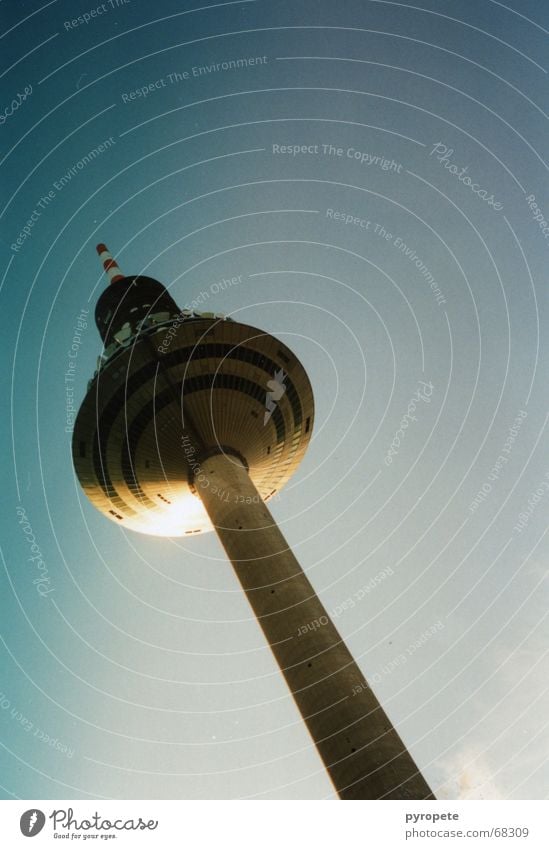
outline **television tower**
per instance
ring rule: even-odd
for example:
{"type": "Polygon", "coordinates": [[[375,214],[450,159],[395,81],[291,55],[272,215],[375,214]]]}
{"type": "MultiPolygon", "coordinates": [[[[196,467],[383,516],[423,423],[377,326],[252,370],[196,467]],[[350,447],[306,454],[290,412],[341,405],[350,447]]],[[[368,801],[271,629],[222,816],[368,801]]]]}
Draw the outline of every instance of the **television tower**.
{"type": "Polygon", "coordinates": [[[338,794],[341,799],[434,799],[432,792],[362,674],[265,504],[294,474],[311,438],[314,409],[312,389],[303,366],[282,342],[263,331],[213,313],[180,310],[162,283],[146,276],[124,276],[103,243],[97,249],[111,283],[98,299],[94,318],[105,346],[75,422],[72,447],[75,471],[89,500],[108,518],[125,528],[148,534],[171,536],[194,535],[214,528],[228,556],[338,794]]]}

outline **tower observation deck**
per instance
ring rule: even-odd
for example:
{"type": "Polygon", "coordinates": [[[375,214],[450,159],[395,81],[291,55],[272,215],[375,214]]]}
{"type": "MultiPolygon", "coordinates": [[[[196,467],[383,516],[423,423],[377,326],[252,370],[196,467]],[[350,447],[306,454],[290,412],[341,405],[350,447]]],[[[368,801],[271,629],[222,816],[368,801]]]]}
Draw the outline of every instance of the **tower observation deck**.
{"type": "Polygon", "coordinates": [[[74,467],[84,491],[96,508],[123,528],[148,534],[175,537],[215,530],[228,556],[341,799],[430,799],[435,798],[345,645],[267,508],[267,501],[284,486],[296,470],[311,439],[314,414],[313,392],[303,365],[281,341],[263,331],[214,313],[180,310],[162,283],[146,276],[124,276],[103,244],[97,249],[111,283],[98,299],[94,318],[105,346],[75,422],[72,447],[74,467]],[[302,633],[304,624],[322,621],[323,627],[302,633]]]}

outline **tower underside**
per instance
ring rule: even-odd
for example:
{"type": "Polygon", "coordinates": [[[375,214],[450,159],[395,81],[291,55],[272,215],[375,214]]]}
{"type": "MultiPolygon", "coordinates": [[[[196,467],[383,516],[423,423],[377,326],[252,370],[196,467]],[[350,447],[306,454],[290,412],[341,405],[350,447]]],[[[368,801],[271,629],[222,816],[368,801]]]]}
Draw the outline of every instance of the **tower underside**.
{"type": "Polygon", "coordinates": [[[310,438],[313,422],[313,395],[303,366],[282,342],[255,328],[227,320],[200,317],[162,323],[136,335],[117,348],[92,379],[76,420],[73,437],[73,456],[77,475],[90,501],[106,516],[126,528],[146,533],[173,536],[194,534],[213,529],[195,489],[194,482],[199,453],[229,451],[243,459],[262,498],[266,501],[282,488],[300,463],[310,438]],[[266,401],[270,383],[279,372],[284,372],[282,396],[266,410],[266,401]],[[199,434],[199,448],[187,439],[189,431],[199,434]]]}

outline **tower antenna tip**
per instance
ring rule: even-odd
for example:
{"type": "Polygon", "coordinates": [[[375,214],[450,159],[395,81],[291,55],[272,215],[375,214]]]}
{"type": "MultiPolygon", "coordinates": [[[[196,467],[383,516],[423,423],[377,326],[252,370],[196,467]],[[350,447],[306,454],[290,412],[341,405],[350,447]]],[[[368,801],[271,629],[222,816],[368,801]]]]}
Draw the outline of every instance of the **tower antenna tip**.
{"type": "Polygon", "coordinates": [[[124,278],[124,276],[116,261],[112,256],[107,247],[104,243],[99,243],[96,247],[97,252],[102,262],[105,272],[109,278],[111,284],[116,282],[124,278]]]}

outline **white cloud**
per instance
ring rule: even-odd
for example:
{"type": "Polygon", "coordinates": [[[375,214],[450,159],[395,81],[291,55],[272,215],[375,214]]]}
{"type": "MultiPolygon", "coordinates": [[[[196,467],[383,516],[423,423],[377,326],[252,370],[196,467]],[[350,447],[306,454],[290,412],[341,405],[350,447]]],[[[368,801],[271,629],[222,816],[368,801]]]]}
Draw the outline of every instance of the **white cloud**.
{"type": "Polygon", "coordinates": [[[437,789],[437,798],[442,799],[499,799],[506,798],[505,792],[497,785],[493,775],[495,770],[488,763],[483,753],[475,754],[473,748],[469,747],[456,753],[442,765],[444,776],[441,786],[437,789]]]}

